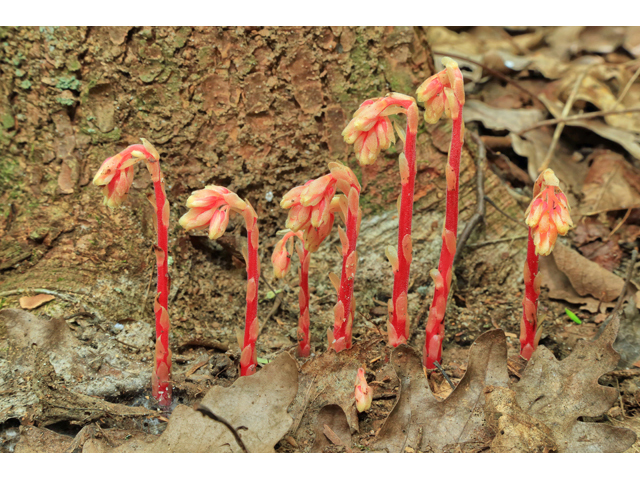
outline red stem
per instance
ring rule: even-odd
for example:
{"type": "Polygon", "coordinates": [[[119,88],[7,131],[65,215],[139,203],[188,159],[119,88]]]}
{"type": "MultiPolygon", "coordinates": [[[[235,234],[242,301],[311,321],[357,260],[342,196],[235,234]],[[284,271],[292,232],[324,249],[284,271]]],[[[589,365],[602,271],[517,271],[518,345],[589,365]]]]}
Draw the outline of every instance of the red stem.
{"type": "Polygon", "coordinates": [[[258,233],[257,218],[252,208],[248,206],[252,210],[250,214],[244,216],[247,221],[248,244],[247,253],[247,280],[246,309],[244,339],[243,348],[240,361],[241,367],[241,376],[247,376],[255,373],[257,366],[257,355],[255,346],[259,331],[259,327],[257,318],[258,298],[259,267],[258,262],[258,233]]]}
{"type": "Polygon", "coordinates": [[[298,331],[297,329],[298,347],[298,355],[302,357],[308,357],[310,354],[310,337],[309,330],[310,326],[309,303],[309,283],[308,281],[309,273],[310,253],[301,246],[302,257],[300,259],[301,264],[300,271],[300,281],[299,304],[300,313],[298,331]]]}
{"type": "Polygon", "coordinates": [[[403,176],[402,172],[403,166],[401,166],[401,173],[402,185],[399,216],[398,245],[397,255],[398,261],[398,270],[394,271],[393,308],[390,317],[389,340],[393,347],[406,343],[409,337],[410,329],[410,323],[407,311],[407,302],[410,268],[412,257],[412,246],[411,237],[415,179],[416,173],[416,141],[418,117],[418,111],[416,106],[413,102],[407,111],[407,120],[406,141],[403,152],[406,159],[406,171],[403,176]]]}
{"type": "Polygon", "coordinates": [[[167,310],[169,290],[168,261],[168,233],[169,205],[165,193],[161,173],[158,178],[154,179],[154,188],[156,204],[157,222],[157,236],[158,242],[156,250],[158,277],[157,287],[158,297],[155,309],[156,321],[156,353],[154,374],[152,382],[153,388],[153,394],[161,406],[171,406],[172,393],[170,380],[171,368],[171,353],[169,347],[169,319],[167,310]]]}
{"type": "Polygon", "coordinates": [[[538,277],[538,263],[539,257],[535,252],[535,245],[533,239],[531,227],[529,230],[527,256],[524,271],[525,293],[523,300],[523,317],[521,323],[521,331],[520,336],[521,348],[520,355],[528,361],[537,346],[538,340],[536,336],[538,326],[537,321],[538,300],[540,292],[540,283],[538,277]]]}
{"type": "Polygon", "coordinates": [[[452,275],[453,260],[455,256],[458,220],[458,198],[460,163],[462,144],[462,104],[460,107],[457,119],[453,120],[452,136],[446,175],[447,181],[446,212],[445,227],[443,233],[443,241],[438,270],[431,273],[434,277],[435,291],[427,322],[423,364],[428,369],[435,368],[434,361],[441,362],[442,352],[442,345],[444,337],[444,319],[452,275]]]}
{"type": "Polygon", "coordinates": [[[332,348],[337,352],[345,349],[351,348],[352,341],[351,336],[355,306],[353,302],[353,295],[354,281],[357,264],[356,244],[357,240],[359,225],[358,227],[359,194],[356,188],[352,187],[349,192],[347,220],[346,221],[346,236],[348,244],[345,252],[343,245],[343,260],[342,271],[338,296],[338,302],[334,310],[335,320],[333,334],[333,343],[330,339],[330,348],[332,348]]]}

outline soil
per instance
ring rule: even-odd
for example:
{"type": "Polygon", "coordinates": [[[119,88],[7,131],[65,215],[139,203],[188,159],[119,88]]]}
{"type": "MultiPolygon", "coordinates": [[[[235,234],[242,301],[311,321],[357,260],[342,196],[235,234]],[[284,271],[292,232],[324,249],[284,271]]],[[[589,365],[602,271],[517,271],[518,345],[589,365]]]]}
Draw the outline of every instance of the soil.
{"type": "MultiPolygon", "coordinates": [[[[388,362],[392,351],[386,344],[387,303],[394,281],[383,248],[397,243],[398,145],[381,156],[373,166],[359,167],[340,133],[362,100],[394,90],[409,94],[433,72],[429,32],[422,28],[270,28],[32,27],[0,29],[0,308],[19,309],[21,297],[44,293],[55,297],[32,311],[40,323],[7,311],[0,321],[0,452],[85,451],[115,448],[133,440],[144,443],[163,432],[175,406],[197,404],[213,386],[230,387],[239,377],[239,354],[235,331],[244,327],[246,275],[241,251],[246,239],[241,217],[232,218],[225,236],[214,242],[202,233],[186,233],[177,225],[190,192],[209,184],[224,185],[251,202],[259,216],[262,277],[260,286],[258,358],[263,366],[285,352],[295,353],[298,291],[295,274],[276,280],[270,266],[271,252],[287,216],[278,201],[292,187],[324,174],[329,161],[341,161],[353,168],[361,181],[363,214],[355,290],[354,344],[367,347],[358,355],[376,392],[371,410],[358,416],[350,449],[372,451],[376,436],[395,403],[399,383],[388,362]],[[171,207],[169,241],[171,288],[169,304],[173,358],[174,405],[168,412],[157,409],[149,392],[153,359],[155,270],[153,210],[145,198],[152,186],[145,168],[138,169],[131,193],[122,208],[108,210],[91,178],[103,160],[142,137],[149,139],[159,151],[171,207]]],[[[466,370],[469,347],[481,333],[500,327],[507,334],[508,356],[518,355],[526,244],[523,218],[531,193],[527,159],[510,148],[495,149],[486,156],[484,192],[504,214],[487,204],[484,223],[476,228],[456,261],[453,291],[447,306],[443,369],[457,385],[466,370]]],[[[418,142],[409,314],[412,319],[411,347],[421,353],[427,313],[434,292],[429,270],[438,265],[445,206],[445,170],[450,131],[447,121],[428,127],[421,121],[418,142]]],[[[563,360],[581,339],[594,338],[603,312],[586,312],[565,301],[551,298],[543,287],[539,315],[545,322],[541,343],[563,360]],[[583,323],[576,326],[565,314],[565,307],[577,312],[583,323]]],[[[337,230],[310,260],[312,360],[326,352],[326,331],[333,323],[334,293],[326,273],[340,271],[337,230]]],[[[640,218],[635,208],[615,239],[615,251],[580,250],[591,259],[604,255],[610,270],[624,279],[640,218]]],[[[459,232],[475,212],[478,146],[467,136],[462,155],[459,232]]],[[[618,405],[599,421],[638,429],[639,376],[608,382],[620,392],[618,405]]],[[[278,452],[311,451],[317,438],[314,416],[297,417],[292,405],[294,427],[275,447],[278,452]]],[[[500,87],[516,98],[510,87],[493,78],[475,89],[474,95],[489,101],[500,87]]],[[[609,233],[626,212],[614,211],[592,216],[609,233]]],[[[452,390],[438,371],[430,379],[434,393],[444,399],[452,390]]],[[[579,248],[581,239],[574,231],[563,243],[579,248]]],[[[466,127],[488,135],[490,128],[473,122],[466,127]]],[[[329,443],[321,451],[346,451],[346,447],[329,443]]],[[[320,400],[307,406],[316,415],[324,405],[320,400]]],[[[574,130],[572,142],[583,141],[574,130]]],[[[304,372],[305,359],[296,359],[304,372]]]]}

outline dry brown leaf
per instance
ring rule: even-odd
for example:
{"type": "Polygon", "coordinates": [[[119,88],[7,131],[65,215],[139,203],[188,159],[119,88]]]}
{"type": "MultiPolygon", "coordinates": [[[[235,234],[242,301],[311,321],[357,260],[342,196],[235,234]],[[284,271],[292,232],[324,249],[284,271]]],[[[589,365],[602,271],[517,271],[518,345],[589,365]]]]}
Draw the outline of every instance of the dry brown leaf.
{"type": "Polygon", "coordinates": [[[629,368],[640,360],[640,313],[633,298],[631,298],[626,306],[621,313],[620,320],[620,327],[618,335],[614,344],[614,348],[620,355],[620,360],[616,369],[624,369],[629,368]]]}
{"type": "MultiPolygon", "coordinates": [[[[577,304],[586,304],[582,308],[591,312],[596,312],[598,305],[602,302],[602,307],[611,307],[622,291],[624,280],[595,263],[587,259],[570,248],[558,241],[551,256],[540,258],[540,269],[542,276],[542,284],[549,288],[549,297],[553,299],[560,299],[577,304]]],[[[630,295],[638,295],[638,288],[632,281],[630,288],[630,295]]]]}
{"type": "Polygon", "coordinates": [[[507,130],[513,132],[517,132],[543,120],[545,117],[545,113],[537,109],[517,109],[495,108],[481,101],[470,99],[465,104],[463,115],[465,122],[478,121],[482,122],[486,128],[494,130],[507,130]]]}
{"type": "Polygon", "coordinates": [[[591,157],[593,161],[585,179],[583,188],[584,198],[581,210],[584,215],[594,215],[598,213],[640,207],[640,172],[631,165],[619,154],[606,150],[595,151],[591,157]]]}
{"type": "MultiPolygon", "coordinates": [[[[240,430],[240,434],[249,452],[273,453],[275,445],[288,431],[293,421],[287,410],[298,389],[297,363],[286,351],[254,375],[240,378],[228,388],[214,386],[206,395],[201,403],[235,427],[245,426],[247,430],[240,430]]],[[[179,405],[174,411],[165,432],[153,443],[145,448],[145,452],[182,452],[187,453],[210,452],[241,452],[240,448],[227,428],[184,405],[179,405]]],[[[139,446],[130,443],[116,450],[123,453],[134,450],[139,446]]]]}
{"type": "Polygon", "coordinates": [[[34,296],[28,297],[22,297],[19,299],[20,307],[26,310],[31,310],[36,308],[55,299],[55,296],[46,294],[39,294],[34,296]]]}
{"type": "MultiPolygon", "coordinates": [[[[580,193],[588,167],[585,162],[575,163],[574,152],[561,138],[558,143],[550,162],[550,166],[561,181],[570,187],[567,192],[570,205],[574,206],[578,205],[575,199],[571,193],[580,193]]],[[[538,129],[526,132],[522,138],[514,133],[510,134],[514,151],[520,155],[528,158],[528,172],[530,177],[533,181],[538,177],[540,168],[543,164],[552,141],[553,131],[538,129]]]]}
{"type": "Polygon", "coordinates": [[[438,401],[431,392],[424,374],[421,359],[413,349],[404,345],[395,349],[391,360],[401,383],[398,401],[378,434],[376,448],[394,452],[403,452],[408,446],[415,450],[440,452],[461,450],[470,451],[482,448],[490,443],[493,436],[492,431],[485,425],[483,412],[484,402],[484,388],[489,385],[506,387],[508,383],[506,338],[502,330],[492,330],[481,335],[470,348],[468,369],[460,382],[450,396],[443,401],[438,401]]]}
{"type": "Polygon", "coordinates": [[[348,453],[351,449],[351,430],[345,413],[339,405],[331,404],[323,407],[318,413],[315,431],[315,440],[311,448],[310,452],[315,453],[323,452],[325,448],[332,444],[344,446],[348,453]]]}
{"type": "MultiPolygon", "coordinates": [[[[589,130],[601,136],[618,144],[628,151],[631,155],[640,160],[640,135],[608,125],[600,119],[593,119],[589,120],[577,120],[566,122],[566,125],[581,127],[589,130]]],[[[563,104],[557,100],[551,99],[542,93],[539,97],[555,118],[560,118],[563,108],[563,104]]]]}
{"type": "MultiPolygon", "coordinates": [[[[618,332],[619,322],[615,317],[598,338],[590,342],[579,343],[572,354],[562,361],[558,361],[550,351],[542,345],[535,351],[521,379],[513,388],[516,393],[516,402],[522,411],[547,426],[551,431],[559,452],[624,452],[636,441],[636,435],[631,430],[616,428],[606,424],[582,422],[582,417],[597,417],[607,412],[619,396],[616,389],[599,385],[598,380],[601,376],[615,368],[620,357],[614,350],[612,346],[618,332]]],[[[510,443],[510,438],[506,436],[513,431],[498,432],[495,440],[504,445],[510,443]]],[[[519,443],[520,439],[517,435],[512,439],[519,443]]]]}
{"type": "Polygon", "coordinates": [[[315,415],[315,411],[319,410],[321,406],[329,404],[339,405],[345,413],[352,432],[359,431],[357,411],[355,407],[354,390],[358,369],[367,363],[367,353],[370,343],[360,343],[355,345],[350,349],[336,354],[333,350],[326,352],[307,362],[300,369],[300,385],[298,394],[291,408],[291,415],[298,420],[290,434],[295,436],[296,431],[303,421],[316,425],[315,419],[306,418],[306,414],[315,415]]]}
{"type": "Polygon", "coordinates": [[[517,405],[515,392],[507,388],[501,387],[488,387],[484,390],[486,394],[485,413],[487,423],[497,434],[491,444],[491,451],[495,453],[537,453],[558,451],[551,429],[543,423],[526,413],[517,405]]]}

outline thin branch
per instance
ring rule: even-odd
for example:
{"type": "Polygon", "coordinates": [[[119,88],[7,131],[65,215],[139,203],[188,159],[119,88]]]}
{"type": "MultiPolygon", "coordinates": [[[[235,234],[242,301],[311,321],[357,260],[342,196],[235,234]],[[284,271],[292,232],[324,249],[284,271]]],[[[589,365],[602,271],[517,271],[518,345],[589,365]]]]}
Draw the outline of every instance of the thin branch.
{"type": "Polygon", "coordinates": [[[625,281],[621,292],[613,311],[609,317],[612,318],[619,313],[630,284],[638,254],[638,250],[634,249],[632,253],[630,263],[629,263],[625,281]]]}
{"type": "Polygon", "coordinates": [[[504,211],[494,202],[489,197],[485,195],[484,198],[491,206],[504,216],[513,222],[521,226],[525,226],[522,223],[504,211]]]}
{"type": "Polygon", "coordinates": [[[438,51],[433,51],[433,53],[437,55],[446,56],[464,61],[481,67],[493,76],[497,77],[513,86],[529,96],[534,102],[538,102],[542,107],[546,109],[546,107],[543,102],[540,101],[536,95],[527,89],[523,87],[517,82],[498,71],[495,70],[489,67],[484,64],[459,55],[438,51]]]}
{"type": "Polygon", "coordinates": [[[638,67],[638,68],[634,74],[627,83],[624,88],[620,95],[613,106],[612,109],[614,109],[618,107],[629,91],[634,82],[635,82],[640,74],[640,67],[638,67]]]}
{"type": "Polygon", "coordinates": [[[484,143],[478,134],[474,132],[469,132],[471,137],[478,146],[476,179],[477,181],[477,201],[476,212],[467,223],[459,237],[453,262],[455,264],[461,252],[464,248],[468,240],[476,226],[484,221],[486,211],[484,189],[484,162],[486,158],[486,149],[484,143]]]}
{"type": "Polygon", "coordinates": [[[455,389],[455,386],[450,378],[443,368],[438,362],[434,360],[434,364],[438,370],[443,376],[446,381],[448,382],[452,389],[455,389]]]}
{"type": "Polygon", "coordinates": [[[517,132],[517,135],[521,136],[525,133],[546,126],[555,125],[562,122],[566,124],[574,121],[585,120],[605,116],[640,112],[640,107],[631,108],[622,110],[615,110],[593,112],[575,115],[564,118],[556,118],[540,122],[517,132]]]}
{"type": "MultiPolygon", "coordinates": [[[[231,432],[235,439],[238,444],[244,453],[249,453],[236,428],[233,427],[229,422],[215,414],[208,408],[200,404],[193,405],[195,410],[217,422],[221,423],[231,432]]],[[[245,427],[238,427],[241,428],[247,428],[245,427]]]]}
{"type": "MultiPolygon", "coordinates": [[[[561,116],[564,120],[568,116],[582,84],[591,67],[587,65],[578,77],[575,83],[571,93],[563,109],[561,116]]],[[[553,154],[566,123],[563,121],[557,124],[553,137],[546,156],[542,164],[537,171],[542,172],[548,168],[553,154]]]]}
{"type": "Polygon", "coordinates": [[[527,239],[529,235],[518,235],[520,236],[515,236],[480,242],[473,244],[469,244],[468,247],[475,248],[486,246],[509,241],[521,240],[522,239],[527,239]]]}

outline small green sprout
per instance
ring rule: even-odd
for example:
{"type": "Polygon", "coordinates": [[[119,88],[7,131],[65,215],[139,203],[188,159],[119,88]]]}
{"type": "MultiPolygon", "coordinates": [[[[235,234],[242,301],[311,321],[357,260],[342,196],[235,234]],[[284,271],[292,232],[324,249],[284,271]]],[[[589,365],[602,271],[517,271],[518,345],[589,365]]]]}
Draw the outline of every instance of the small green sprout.
{"type": "Polygon", "coordinates": [[[565,312],[568,317],[574,322],[579,325],[583,324],[582,323],[582,322],[577,315],[567,308],[565,308],[565,312]]]}

